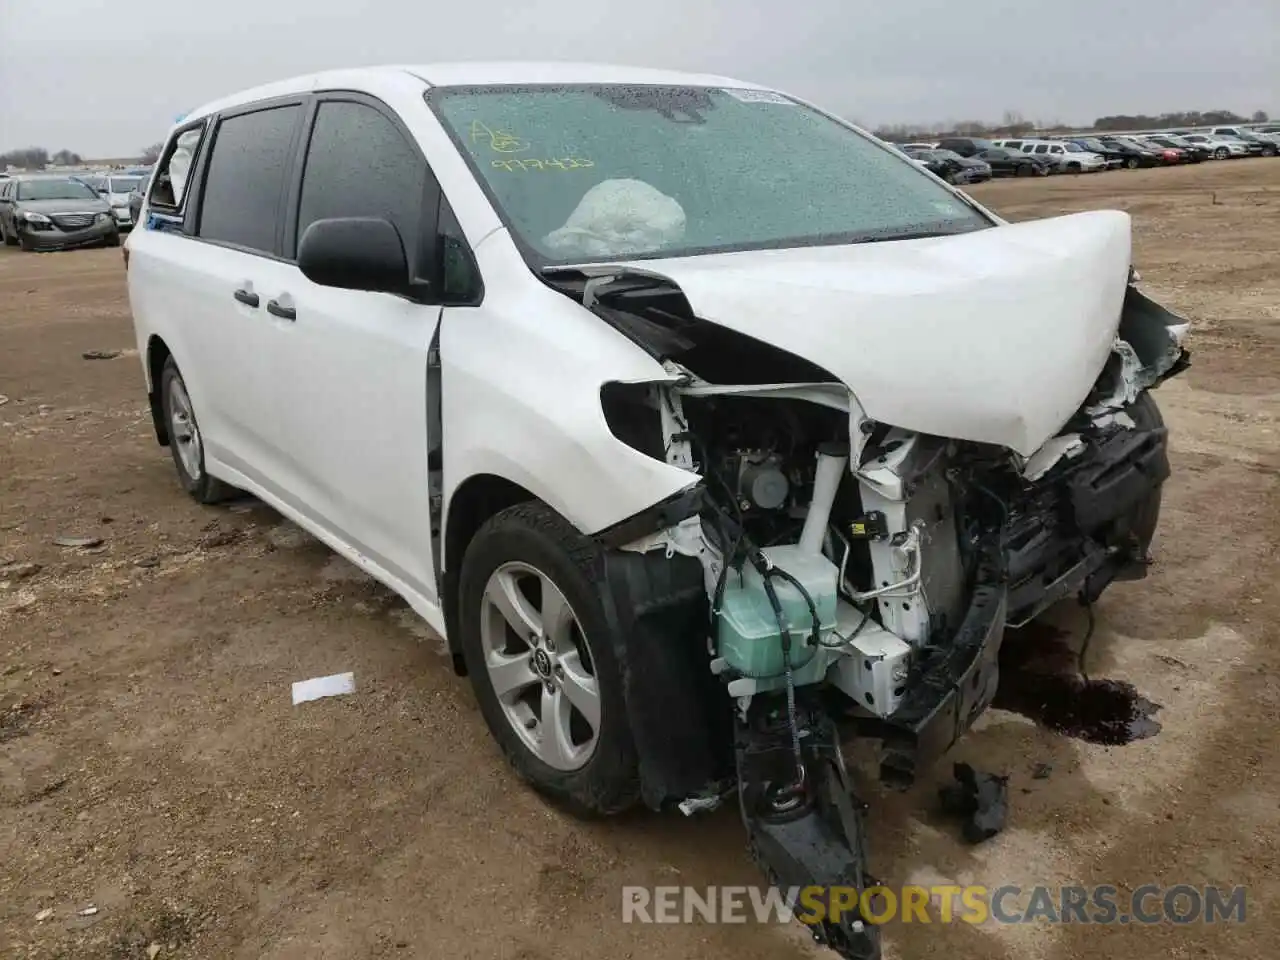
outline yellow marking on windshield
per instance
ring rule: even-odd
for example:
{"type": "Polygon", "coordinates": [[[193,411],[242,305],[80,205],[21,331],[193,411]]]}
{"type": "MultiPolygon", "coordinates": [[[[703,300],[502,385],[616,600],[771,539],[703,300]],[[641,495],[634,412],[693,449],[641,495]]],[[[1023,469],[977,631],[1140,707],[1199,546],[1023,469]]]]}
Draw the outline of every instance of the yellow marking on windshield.
{"type": "Polygon", "coordinates": [[[554,169],[565,171],[590,168],[594,166],[594,162],[588,159],[575,157],[541,159],[531,158],[495,159],[491,161],[491,166],[495,169],[511,172],[531,170],[546,171],[554,169]]]}
{"type": "Polygon", "coordinates": [[[471,123],[470,134],[471,143],[486,142],[494,152],[507,154],[520,153],[530,149],[530,142],[501,130],[493,130],[478,119],[471,123]]]}

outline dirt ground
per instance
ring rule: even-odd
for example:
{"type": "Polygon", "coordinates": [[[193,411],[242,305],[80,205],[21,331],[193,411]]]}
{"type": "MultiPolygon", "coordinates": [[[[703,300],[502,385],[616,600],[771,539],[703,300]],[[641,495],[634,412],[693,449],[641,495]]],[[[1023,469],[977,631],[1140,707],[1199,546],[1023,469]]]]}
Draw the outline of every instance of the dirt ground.
{"type": "MultiPolygon", "coordinates": [[[[799,927],[622,924],[622,885],[758,883],[733,809],[699,820],[644,814],[592,825],[572,821],[515,782],[487,734],[466,681],[454,677],[435,637],[397,600],[263,506],[199,507],[179,490],[169,458],[151,434],[117,249],[37,255],[2,249],[0,257],[0,519],[0,697],[0,956],[41,958],[191,957],[277,960],[337,958],[818,958],[799,927]],[[352,670],[356,695],[291,707],[292,680],[352,670]],[[101,547],[58,547],[56,537],[101,537],[101,547]],[[124,350],[116,359],[83,360],[92,350],[124,350]]],[[[1012,777],[1010,829],[982,846],[967,847],[932,808],[947,762],[903,799],[870,790],[874,872],[887,882],[1014,884],[1218,884],[1249,887],[1249,921],[1243,926],[892,925],[887,932],[890,955],[907,958],[1274,957],[1280,857],[1280,636],[1280,509],[1280,159],[981,185],[973,194],[1013,220],[1117,206],[1134,215],[1137,265],[1149,293],[1193,320],[1194,367],[1158,391],[1174,447],[1155,564],[1147,581],[1116,585],[1102,600],[1088,661],[1093,674],[1131,681],[1162,708],[1160,735],[1111,749],[1060,736],[1008,712],[990,711],[955,754],[1012,777]],[[1052,764],[1048,779],[1032,778],[1035,764],[1052,764]]]]}

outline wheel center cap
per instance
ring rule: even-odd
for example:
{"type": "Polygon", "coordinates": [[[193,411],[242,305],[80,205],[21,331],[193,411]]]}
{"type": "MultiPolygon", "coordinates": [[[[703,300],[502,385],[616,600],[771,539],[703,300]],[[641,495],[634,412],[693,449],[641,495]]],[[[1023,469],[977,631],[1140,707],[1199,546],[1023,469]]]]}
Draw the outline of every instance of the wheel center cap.
{"type": "Polygon", "coordinates": [[[551,659],[547,652],[543,649],[539,648],[534,653],[532,659],[533,666],[538,675],[544,679],[549,679],[552,672],[552,664],[551,659]]]}

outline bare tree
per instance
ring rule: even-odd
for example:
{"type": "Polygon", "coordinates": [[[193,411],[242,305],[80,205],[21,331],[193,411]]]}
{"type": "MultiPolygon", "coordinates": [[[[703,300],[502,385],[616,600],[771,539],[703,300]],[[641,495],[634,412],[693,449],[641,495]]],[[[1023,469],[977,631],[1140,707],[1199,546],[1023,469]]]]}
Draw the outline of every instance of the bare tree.
{"type": "Polygon", "coordinates": [[[164,143],[155,143],[141,151],[141,162],[145,164],[153,164],[158,160],[163,149],[164,143]]]}
{"type": "Polygon", "coordinates": [[[1250,120],[1255,123],[1265,123],[1269,121],[1269,116],[1266,111],[1258,110],[1253,113],[1250,120]]]}
{"type": "Polygon", "coordinates": [[[27,170],[42,170],[49,162],[49,155],[47,149],[40,147],[30,147],[10,151],[4,154],[0,154],[0,170],[10,165],[27,170]]]}

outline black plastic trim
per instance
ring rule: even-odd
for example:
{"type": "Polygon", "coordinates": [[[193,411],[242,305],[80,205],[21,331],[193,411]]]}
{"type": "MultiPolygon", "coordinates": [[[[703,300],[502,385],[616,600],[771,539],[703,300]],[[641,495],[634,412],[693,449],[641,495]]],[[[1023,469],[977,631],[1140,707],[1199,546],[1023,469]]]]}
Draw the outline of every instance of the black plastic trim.
{"type": "Polygon", "coordinates": [[[606,547],[619,547],[645,536],[675,525],[699,513],[704,503],[705,487],[699,483],[595,534],[594,538],[606,547]]]}

